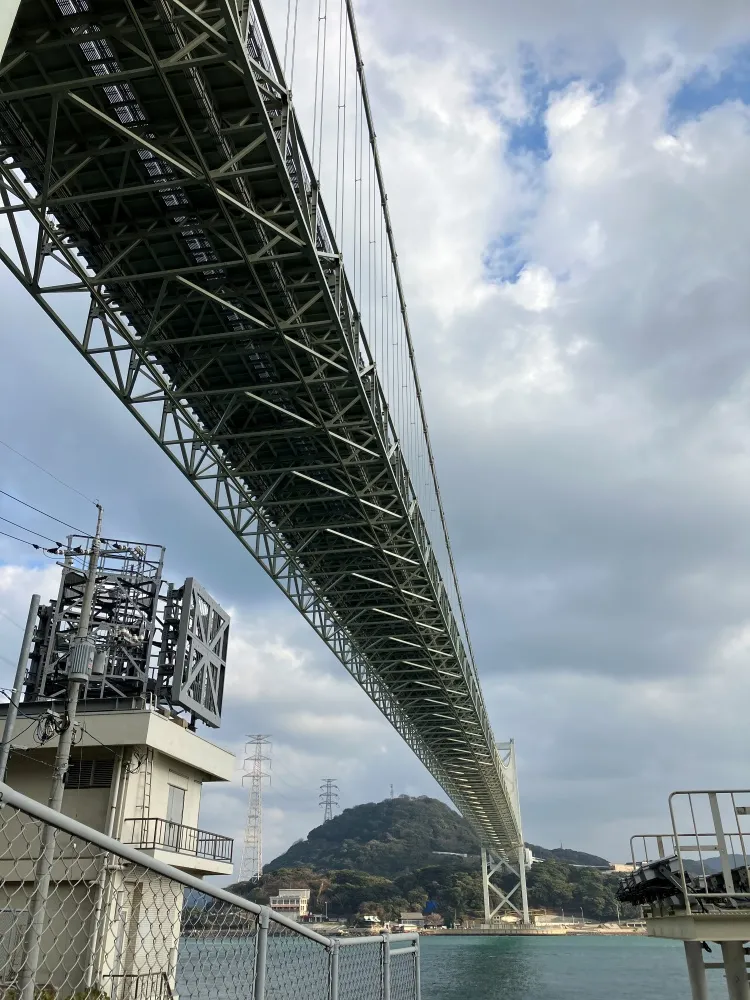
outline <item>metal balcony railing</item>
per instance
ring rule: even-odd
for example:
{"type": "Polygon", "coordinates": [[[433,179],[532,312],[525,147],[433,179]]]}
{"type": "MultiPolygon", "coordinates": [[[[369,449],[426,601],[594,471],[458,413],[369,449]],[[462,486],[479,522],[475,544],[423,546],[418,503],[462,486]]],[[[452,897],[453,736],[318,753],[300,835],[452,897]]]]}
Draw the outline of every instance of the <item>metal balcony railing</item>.
{"type": "Polygon", "coordinates": [[[167,974],[163,972],[151,972],[142,974],[110,974],[104,977],[105,991],[109,996],[111,1000],[173,1000],[173,994],[167,974]]]}
{"type": "Polygon", "coordinates": [[[217,861],[232,863],[233,840],[227,837],[159,818],[133,818],[124,820],[123,841],[143,850],[161,848],[174,852],[217,861]]]}

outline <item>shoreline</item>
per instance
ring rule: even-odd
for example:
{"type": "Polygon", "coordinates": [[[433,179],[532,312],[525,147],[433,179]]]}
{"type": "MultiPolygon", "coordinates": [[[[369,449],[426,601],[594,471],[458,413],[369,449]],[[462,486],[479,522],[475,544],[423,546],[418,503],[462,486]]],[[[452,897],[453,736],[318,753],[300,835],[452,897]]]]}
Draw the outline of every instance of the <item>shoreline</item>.
{"type": "Polygon", "coordinates": [[[624,936],[628,937],[639,936],[646,936],[646,928],[634,927],[627,928],[621,927],[593,926],[589,928],[557,927],[538,927],[500,929],[496,928],[437,929],[420,932],[420,936],[506,936],[510,937],[523,936],[548,936],[552,937],[573,936],[624,936]]]}

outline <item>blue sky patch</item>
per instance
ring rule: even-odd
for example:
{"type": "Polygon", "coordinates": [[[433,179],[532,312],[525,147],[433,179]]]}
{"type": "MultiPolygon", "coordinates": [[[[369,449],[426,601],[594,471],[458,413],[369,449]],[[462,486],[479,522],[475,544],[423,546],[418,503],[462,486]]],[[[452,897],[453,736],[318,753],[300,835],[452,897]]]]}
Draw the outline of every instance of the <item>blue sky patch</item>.
{"type": "MultiPolygon", "coordinates": [[[[514,166],[525,174],[527,187],[544,188],[544,165],[551,155],[545,117],[550,104],[558,94],[579,80],[600,100],[611,99],[623,75],[626,66],[615,52],[605,52],[597,73],[586,77],[568,70],[573,61],[570,53],[562,49],[542,53],[532,46],[525,44],[519,47],[520,81],[528,112],[523,119],[515,121],[503,115],[497,95],[495,75],[476,79],[476,101],[486,107],[508,135],[505,155],[514,166]]],[[[506,221],[510,228],[493,239],[485,248],[483,262],[486,280],[499,284],[515,283],[530,260],[521,245],[524,228],[535,209],[527,209],[525,214],[506,221]]]]}
{"type": "Polygon", "coordinates": [[[508,232],[502,234],[491,241],[486,248],[483,255],[483,261],[486,277],[488,281],[499,284],[516,282],[528,260],[524,255],[520,245],[520,232],[508,232]]]}
{"type": "Polygon", "coordinates": [[[667,111],[667,127],[672,132],[686,121],[695,120],[707,111],[728,102],[739,101],[750,106],[750,43],[717,53],[718,71],[708,66],[704,66],[685,82],[673,96],[667,111]]]}
{"type": "Polygon", "coordinates": [[[586,78],[570,70],[570,54],[563,49],[541,53],[531,44],[522,44],[519,48],[520,84],[529,112],[521,121],[510,120],[503,116],[491,84],[493,80],[484,77],[477,81],[477,101],[490,109],[508,132],[507,154],[512,157],[525,156],[543,163],[550,155],[545,118],[552,96],[566,89],[570,84],[580,80],[603,99],[607,99],[613,92],[623,73],[624,65],[617,55],[611,54],[603,62],[601,70],[591,77],[586,78]]]}

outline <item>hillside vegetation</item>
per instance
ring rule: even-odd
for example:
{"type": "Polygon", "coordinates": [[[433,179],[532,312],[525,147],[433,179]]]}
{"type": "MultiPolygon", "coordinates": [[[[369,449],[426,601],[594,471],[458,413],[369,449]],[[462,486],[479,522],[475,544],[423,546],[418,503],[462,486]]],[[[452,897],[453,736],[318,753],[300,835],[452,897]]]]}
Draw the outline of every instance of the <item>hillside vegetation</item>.
{"type": "Polygon", "coordinates": [[[304,866],[317,870],[346,869],[360,870],[374,875],[393,876],[437,863],[440,857],[436,852],[452,852],[475,855],[479,854],[479,844],[470,827],[461,816],[442,802],[426,796],[416,798],[400,796],[377,803],[368,803],[347,809],[328,822],[310,831],[306,840],[299,841],[265,867],[267,871],[304,866]]]}
{"type": "MultiPolygon", "coordinates": [[[[315,870],[352,869],[389,877],[437,864],[452,864],[445,854],[451,853],[478,856],[480,848],[478,841],[470,826],[458,813],[441,801],[425,796],[416,797],[401,796],[376,803],[368,803],[347,809],[328,822],[310,831],[306,840],[300,840],[264,868],[269,872],[284,868],[310,867],[315,870]]],[[[537,858],[557,860],[571,865],[579,864],[606,868],[608,860],[591,854],[561,848],[549,850],[537,845],[529,845],[537,858]]]]}
{"type": "MultiPolygon", "coordinates": [[[[260,885],[238,884],[234,890],[264,904],[281,888],[307,886],[312,890],[312,909],[338,918],[373,912],[387,919],[397,919],[402,910],[422,910],[431,900],[448,923],[481,914],[483,905],[478,842],[468,824],[452,808],[433,798],[401,796],[378,803],[368,803],[347,810],[315,829],[268,865],[260,885]]],[[[546,859],[532,867],[528,874],[530,905],[578,914],[581,909],[592,919],[616,918],[616,877],[578,865],[607,866],[607,861],[599,856],[561,848],[550,850],[533,845],[534,856],[546,859]]],[[[507,889],[512,888],[512,879],[505,879],[507,889]]]]}

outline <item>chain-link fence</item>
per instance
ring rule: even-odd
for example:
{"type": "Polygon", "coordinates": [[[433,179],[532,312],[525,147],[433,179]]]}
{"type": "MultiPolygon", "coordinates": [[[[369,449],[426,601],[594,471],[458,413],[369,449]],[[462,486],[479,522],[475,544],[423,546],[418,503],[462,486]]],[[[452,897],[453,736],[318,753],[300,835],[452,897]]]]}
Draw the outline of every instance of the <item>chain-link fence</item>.
{"type": "Polygon", "coordinates": [[[0,1000],[251,1000],[419,1000],[419,942],[416,934],[330,939],[274,911],[207,884],[52,810],[0,783],[0,1000]],[[44,829],[54,829],[54,854],[48,877],[39,878],[44,829]]]}

